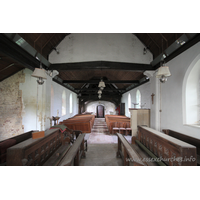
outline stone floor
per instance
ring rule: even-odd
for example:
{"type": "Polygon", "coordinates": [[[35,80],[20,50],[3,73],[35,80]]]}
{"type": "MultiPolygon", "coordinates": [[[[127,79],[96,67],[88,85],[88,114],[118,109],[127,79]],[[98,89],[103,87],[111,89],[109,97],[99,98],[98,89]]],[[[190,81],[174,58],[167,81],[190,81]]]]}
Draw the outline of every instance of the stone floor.
{"type": "MultiPolygon", "coordinates": [[[[96,118],[91,133],[87,134],[86,133],[85,139],[87,140],[88,146],[88,150],[86,153],[86,157],[85,159],[81,159],[80,164],[80,166],[122,166],[122,159],[116,157],[117,148],[117,144],[118,140],[116,135],[111,135],[108,130],[105,120],[105,118],[96,118]]],[[[131,142],[131,136],[125,136],[128,141],[131,142]]]]}
{"type": "Polygon", "coordinates": [[[88,144],[88,150],[86,153],[86,158],[80,160],[80,166],[122,166],[122,159],[116,157],[117,148],[117,144],[88,144]]]}

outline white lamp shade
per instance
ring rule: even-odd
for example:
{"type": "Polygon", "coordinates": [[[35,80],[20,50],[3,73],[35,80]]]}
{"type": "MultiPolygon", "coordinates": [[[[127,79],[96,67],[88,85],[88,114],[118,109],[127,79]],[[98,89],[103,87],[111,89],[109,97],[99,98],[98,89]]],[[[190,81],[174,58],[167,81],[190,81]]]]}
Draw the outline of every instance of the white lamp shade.
{"type": "Polygon", "coordinates": [[[98,94],[102,94],[102,91],[100,90],[99,89],[98,94]]]}
{"type": "Polygon", "coordinates": [[[159,78],[162,76],[166,76],[165,77],[171,76],[171,74],[169,70],[169,67],[167,66],[161,66],[158,70],[156,77],[160,77],[159,78]]]}
{"type": "Polygon", "coordinates": [[[98,87],[105,87],[105,83],[101,80],[99,83],[98,87]]]}
{"type": "Polygon", "coordinates": [[[38,78],[48,79],[47,78],[47,76],[44,69],[39,68],[35,68],[35,69],[31,76],[38,78]]]}

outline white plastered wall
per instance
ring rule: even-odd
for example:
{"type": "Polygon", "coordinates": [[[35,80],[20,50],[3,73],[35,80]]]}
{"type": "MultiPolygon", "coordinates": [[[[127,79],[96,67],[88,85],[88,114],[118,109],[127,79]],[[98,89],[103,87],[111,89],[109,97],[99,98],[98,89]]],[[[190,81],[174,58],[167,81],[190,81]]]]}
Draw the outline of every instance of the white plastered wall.
{"type": "Polygon", "coordinates": [[[59,121],[62,121],[75,115],[78,114],[78,103],[77,94],[63,87],[55,82],[52,81],[51,85],[52,85],[54,93],[53,99],[52,99],[54,103],[53,108],[51,115],[54,116],[58,116],[60,117],[59,121]],[[62,117],[62,94],[64,90],[66,93],[66,115],[63,115],[62,117]],[[70,99],[69,101],[70,93],[72,93],[72,113],[70,113],[69,105],[70,99]]]}
{"type": "Polygon", "coordinates": [[[86,106],[86,110],[87,112],[91,112],[96,113],[97,106],[99,105],[103,105],[105,110],[103,111],[105,111],[105,115],[116,114],[115,107],[114,103],[113,103],[106,101],[93,101],[95,102],[88,103],[86,106]]]}
{"type": "Polygon", "coordinates": [[[52,63],[82,62],[87,61],[112,61],[123,62],[140,63],[149,64],[152,60],[152,54],[148,51],[144,56],[143,53],[144,45],[138,39],[135,35],[129,33],[125,34],[115,33],[77,33],[75,34],[71,34],[65,37],[63,41],[57,46],[58,54],[54,51],[49,55],[49,61],[52,63]]]}
{"type": "MultiPolygon", "coordinates": [[[[193,46],[184,52],[167,63],[166,64],[169,68],[172,75],[168,79],[166,83],[160,83],[158,78],[155,77],[156,73],[153,74],[155,75],[149,79],[151,79],[149,84],[145,84],[134,89],[130,91],[131,95],[131,102],[135,101],[135,94],[138,88],[141,91],[142,99],[145,95],[148,100],[149,98],[149,103],[151,111],[151,121],[150,126],[156,130],[169,129],[188,135],[195,137],[200,139],[200,127],[193,127],[185,124],[186,113],[185,110],[185,97],[186,93],[185,92],[186,88],[185,88],[190,66],[195,64],[194,61],[197,62],[198,58],[200,55],[200,43],[198,43],[193,46]],[[151,94],[155,94],[154,99],[154,104],[152,104],[151,99],[151,94]],[[142,87],[146,87],[145,91],[143,93],[142,87]]],[[[127,106],[128,103],[128,92],[123,95],[122,100],[127,106]]],[[[126,106],[126,115],[129,116],[128,109],[126,106]]],[[[199,70],[195,69],[199,72],[199,70]]]]}
{"type": "Polygon", "coordinates": [[[20,84],[19,89],[22,90],[23,105],[22,120],[22,124],[24,127],[24,132],[32,130],[47,130],[50,126],[50,118],[53,116],[57,116],[57,112],[59,109],[59,116],[61,121],[68,118],[73,116],[78,113],[78,105],[77,96],[75,93],[52,81],[52,78],[48,76],[43,85],[37,85],[37,78],[31,77],[32,71],[28,69],[24,69],[25,77],[25,82],[20,84]],[[61,116],[62,104],[62,93],[64,89],[66,93],[66,103],[67,107],[66,114],[67,115],[61,116]],[[69,114],[69,96],[72,92],[73,102],[72,104],[73,108],[73,112],[69,114]],[[53,99],[51,97],[51,85],[54,92],[53,99]],[[53,109],[51,112],[51,101],[53,100],[53,109]]]}
{"type": "Polygon", "coordinates": [[[131,98],[131,108],[135,108],[134,107],[133,103],[136,103],[136,93],[138,89],[140,90],[141,94],[141,104],[145,106],[142,108],[148,108],[149,110],[150,106],[151,93],[151,87],[150,89],[151,85],[150,82],[148,82],[144,84],[123,94],[121,101],[123,103],[125,103],[125,115],[128,117],[130,117],[130,114],[128,104],[128,95],[130,92],[131,98]]]}

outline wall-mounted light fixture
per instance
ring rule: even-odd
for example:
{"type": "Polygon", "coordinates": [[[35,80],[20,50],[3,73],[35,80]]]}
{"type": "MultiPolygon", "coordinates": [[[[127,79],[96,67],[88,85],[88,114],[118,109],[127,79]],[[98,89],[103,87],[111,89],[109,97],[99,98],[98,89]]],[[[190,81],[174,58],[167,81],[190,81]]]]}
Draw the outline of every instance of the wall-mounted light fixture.
{"type": "Polygon", "coordinates": [[[156,77],[160,79],[160,82],[165,83],[167,81],[167,77],[171,76],[171,74],[169,70],[169,67],[168,66],[162,65],[158,70],[156,77]]]}
{"type": "Polygon", "coordinates": [[[48,70],[46,71],[47,75],[48,75],[52,78],[53,78],[60,73],[56,70],[48,70]]]}
{"type": "Polygon", "coordinates": [[[34,77],[38,78],[38,80],[37,81],[39,85],[42,85],[44,83],[44,79],[47,79],[47,76],[45,71],[40,64],[40,68],[35,68],[35,69],[31,76],[34,77]]]}

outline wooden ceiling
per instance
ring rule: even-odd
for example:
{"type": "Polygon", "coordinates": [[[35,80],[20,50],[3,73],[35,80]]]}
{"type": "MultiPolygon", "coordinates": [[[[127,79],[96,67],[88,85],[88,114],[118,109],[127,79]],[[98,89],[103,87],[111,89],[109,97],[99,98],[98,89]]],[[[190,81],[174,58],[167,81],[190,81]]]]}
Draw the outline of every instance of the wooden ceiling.
{"type": "Polygon", "coordinates": [[[138,38],[150,51],[153,55],[153,58],[155,58],[171,45],[174,42],[183,34],[181,33],[137,33],[135,34],[138,38]]]}
{"type": "Polygon", "coordinates": [[[47,59],[48,59],[48,56],[55,47],[68,35],[70,34],[68,33],[32,33],[19,33],[20,36],[25,40],[35,49],[47,59]]]}
{"type": "MultiPolygon", "coordinates": [[[[88,67],[91,63],[78,63],[79,67],[75,70],[68,65],[59,68],[52,64],[49,69],[56,69],[60,72],[55,81],[77,93],[81,98],[85,98],[84,101],[89,99],[97,100],[98,79],[102,78],[106,81],[119,81],[106,83],[106,87],[104,93],[109,97],[108,100],[113,101],[118,104],[123,93],[143,83],[147,82],[143,73],[149,67],[153,69],[151,65],[140,67],[134,65],[126,66],[125,63],[103,63],[107,67],[101,68],[95,67],[96,62],[92,63],[93,68],[88,67]],[[114,95],[117,95],[117,99],[114,95]]],[[[29,55],[12,41],[6,38],[4,34],[0,34],[0,55],[0,81],[25,68],[26,67],[33,69],[39,65],[39,61],[35,58],[29,55]]],[[[53,51],[64,38],[71,33],[17,33],[21,37],[39,53],[43,55],[44,58],[48,59],[49,54],[53,51]]],[[[154,60],[158,56],[181,36],[184,34],[180,33],[134,33],[138,38],[153,55],[154,60]]]]}

